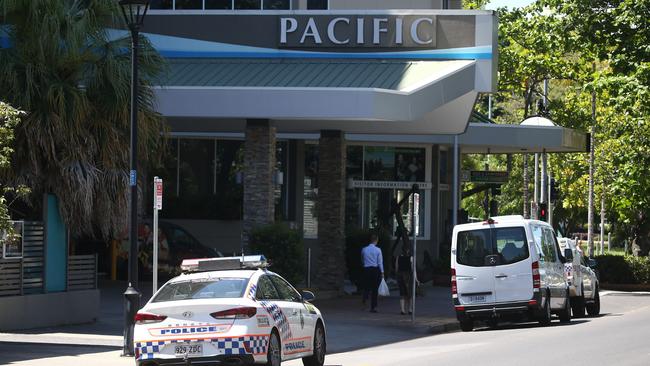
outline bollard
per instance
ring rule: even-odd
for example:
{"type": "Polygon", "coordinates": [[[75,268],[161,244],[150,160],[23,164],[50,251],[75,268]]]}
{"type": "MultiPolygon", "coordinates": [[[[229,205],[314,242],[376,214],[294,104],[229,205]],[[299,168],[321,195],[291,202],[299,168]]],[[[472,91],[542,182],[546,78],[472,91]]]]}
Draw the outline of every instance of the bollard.
{"type": "Polygon", "coordinates": [[[125,305],[124,312],[125,316],[124,323],[125,325],[123,337],[124,340],[122,356],[134,356],[134,344],[133,340],[134,334],[134,319],[139,307],[139,301],[141,294],[130,284],[124,294],[125,298],[124,307],[125,305]]]}

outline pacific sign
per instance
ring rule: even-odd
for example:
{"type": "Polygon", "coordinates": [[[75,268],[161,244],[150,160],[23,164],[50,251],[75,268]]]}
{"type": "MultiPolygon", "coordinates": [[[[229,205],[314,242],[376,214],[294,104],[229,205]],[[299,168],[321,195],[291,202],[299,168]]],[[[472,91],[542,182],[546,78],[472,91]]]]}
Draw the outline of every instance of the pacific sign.
{"type": "Polygon", "coordinates": [[[349,48],[362,47],[385,48],[436,48],[436,16],[398,15],[382,15],[378,16],[358,15],[332,15],[310,16],[295,16],[279,17],[280,36],[279,45],[286,48],[312,47],[317,48],[337,48],[342,47],[349,48]]]}

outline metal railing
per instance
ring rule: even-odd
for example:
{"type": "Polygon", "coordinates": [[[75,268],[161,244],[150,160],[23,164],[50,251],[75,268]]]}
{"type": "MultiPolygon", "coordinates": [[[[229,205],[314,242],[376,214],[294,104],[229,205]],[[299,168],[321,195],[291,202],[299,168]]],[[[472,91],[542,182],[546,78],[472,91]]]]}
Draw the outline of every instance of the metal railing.
{"type": "Polygon", "coordinates": [[[16,258],[0,259],[0,296],[8,296],[32,294],[43,293],[44,275],[44,228],[42,222],[24,222],[23,251],[23,258],[16,258]]]}

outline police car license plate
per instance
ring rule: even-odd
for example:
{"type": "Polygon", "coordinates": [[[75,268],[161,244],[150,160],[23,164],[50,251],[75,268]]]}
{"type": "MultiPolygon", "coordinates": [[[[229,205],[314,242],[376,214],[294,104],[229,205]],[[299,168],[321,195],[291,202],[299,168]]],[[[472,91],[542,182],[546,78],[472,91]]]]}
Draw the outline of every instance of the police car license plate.
{"type": "Polygon", "coordinates": [[[188,343],[183,344],[176,344],[174,347],[174,352],[176,356],[201,356],[203,352],[203,344],[188,343]]]}
{"type": "Polygon", "coordinates": [[[471,303],[485,303],[486,301],[486,296],[484,295],[473,295],[469,296],[466,296],[467,301],[471,303]]]}

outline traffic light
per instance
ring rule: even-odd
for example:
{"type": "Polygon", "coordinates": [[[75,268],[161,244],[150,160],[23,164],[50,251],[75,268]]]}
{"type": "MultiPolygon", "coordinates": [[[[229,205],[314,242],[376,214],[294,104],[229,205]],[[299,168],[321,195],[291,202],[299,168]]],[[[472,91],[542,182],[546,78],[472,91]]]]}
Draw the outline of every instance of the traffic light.
{"type": "Polygon", "coordinates": [[[548,221],[548,204],[546,203],[539,203],[538,208],[538,220],[543,221],[548,221]]]}
{"type": "Polygon", "coordinates": [[[551,201],[555,201],[559,199],[559,189],[554,178],[551,178],[550,181],[550,199],[551,201]]]}

